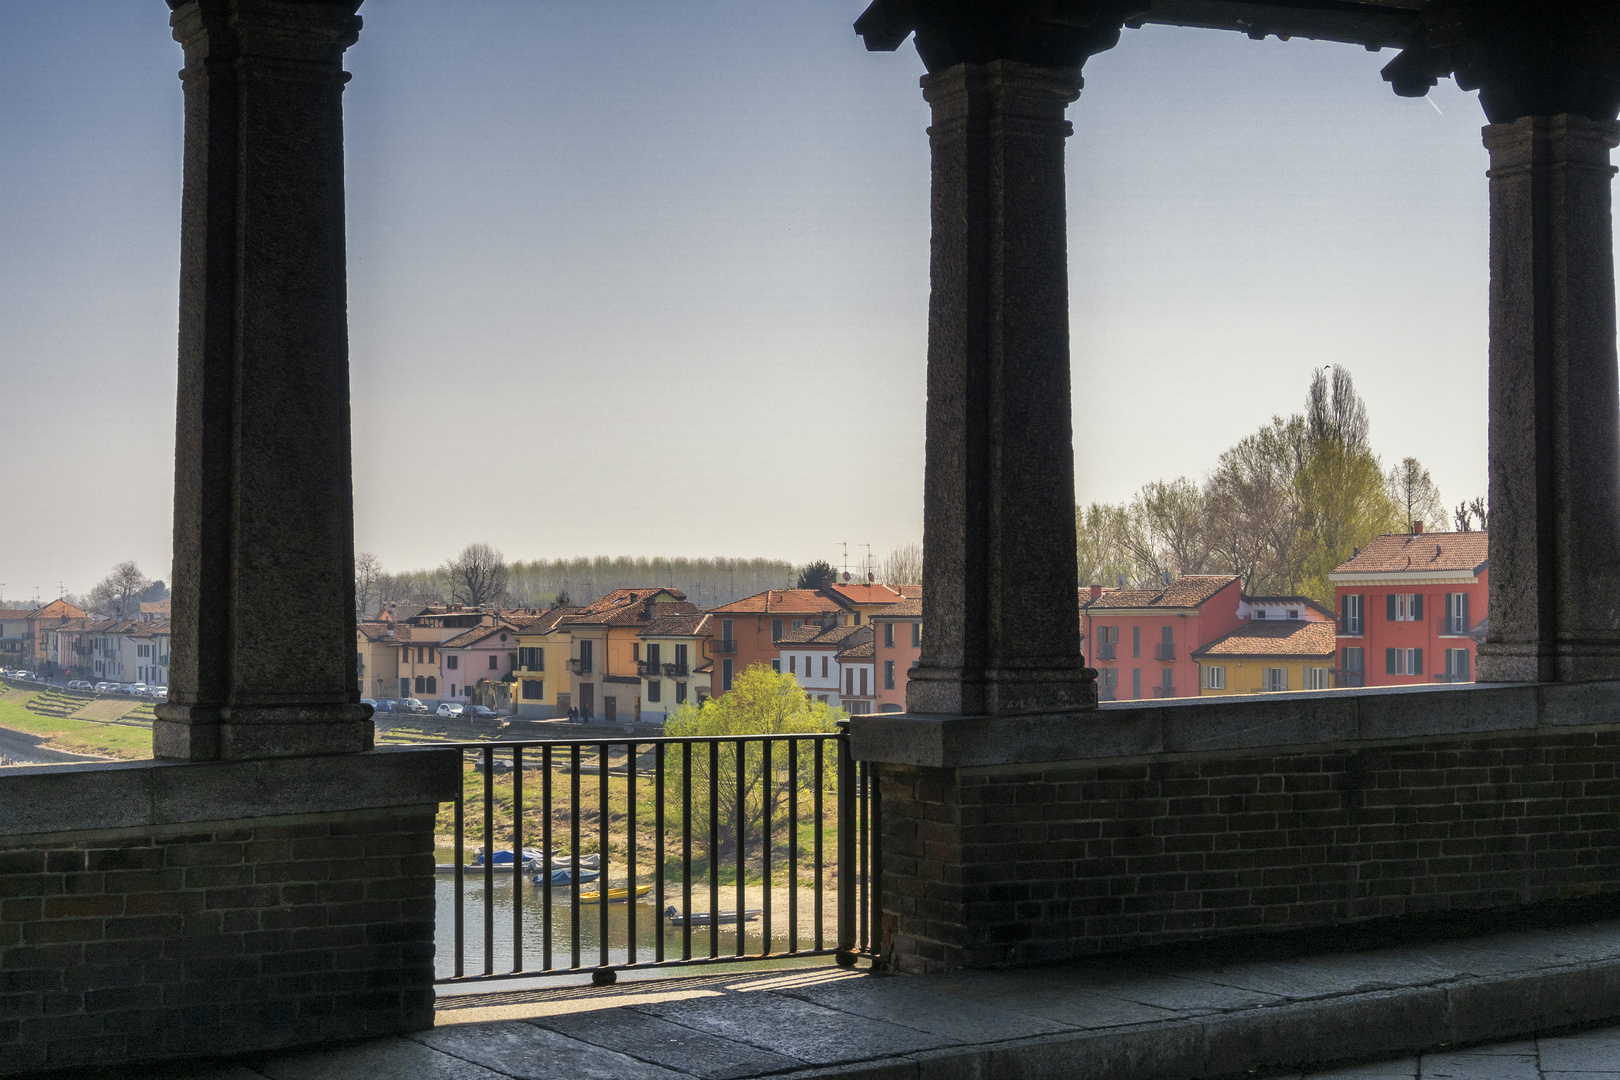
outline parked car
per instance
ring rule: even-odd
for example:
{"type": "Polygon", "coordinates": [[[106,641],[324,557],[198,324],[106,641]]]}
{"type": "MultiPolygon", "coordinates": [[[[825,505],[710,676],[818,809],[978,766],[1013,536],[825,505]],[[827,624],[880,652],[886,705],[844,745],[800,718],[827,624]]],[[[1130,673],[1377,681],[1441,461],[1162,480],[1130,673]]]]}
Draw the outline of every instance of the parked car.
{"type": "Polygon", "coordinates": [[[386,698],[381,699],[377,699],[375,703],[375,708],[377,712],[391,712],[395,710],[397,703],[394,699],[386,698]]]}
{"type": "Polygon", "coordinates": [[[440,717],[456,717],[461,716],[464,710],[463,706],[458,703],[450,702],[442,702],[435,713],[440,717]]]}
{"type": "Polygon", "coordinates": [[[359,702],[363,705],[367,705],[372,707],[374,713],[379,711],[376,700],[368,698],[362,698],[359,702]]]}
{"type": "Polygon", "coordinates": [[[419,699],[411,698],[401,699],[399,703],[400,708],[405,712],[426,714],[431,711],[428,706],[419,699]]]}
{"type": "Polygon", "coordinates": [[[95,684],[94,689],[96,693],[104,693],[111,692],[114,684],[104,681],[100,681],[95,684]]]}
{"type": "Polygon", "coordinates": [[[128,691],[133,694],[140,696],[146,696],[148,689],[148,685],[143,682],[135,682],[128,685],[128,691]]]}
{"type": "Polygon", "coordinates": [[[148,694],[156,700],[166,701],[168,696],[168,686],[154,686],[149,688],[148,694]]]}
{"type": "Polygon", "coordinates": [[[479,705],[470,705],[463,712],[464,717],[472,719],[485,720],[497,718],[497,714],[491,709],[485,706],[479,705]]]}
{"type": "Polygon", "coordinates": [[[86,681],[80,680],[70,680],[67,684],[67,689],[74,690],[88,691],[93,689],[92,684],[86,681]]]}

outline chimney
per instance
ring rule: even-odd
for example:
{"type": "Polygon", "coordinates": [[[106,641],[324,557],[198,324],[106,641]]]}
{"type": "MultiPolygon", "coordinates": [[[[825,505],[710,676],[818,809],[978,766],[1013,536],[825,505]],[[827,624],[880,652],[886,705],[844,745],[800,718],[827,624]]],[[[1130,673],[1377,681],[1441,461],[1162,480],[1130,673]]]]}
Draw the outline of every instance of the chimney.
{"type": "Polygon", "coordinates": [[[1099,585],[1089,585],[1089,598],[1093,600],[1098,599],[1101,594],[1103,588],[1099,585]]]}
{"type": "Polygon", "coordinates": [[[1423,524],[1420,520],[1413,523],[1413,535],[1419,535],[1423,533],[1423,524]]]}
{"type": "Polygon", "coordinates": [[[821,581],[821,589],[824,591],[830,591],[834,584],[834,579],[825,576],[821,581]]]}

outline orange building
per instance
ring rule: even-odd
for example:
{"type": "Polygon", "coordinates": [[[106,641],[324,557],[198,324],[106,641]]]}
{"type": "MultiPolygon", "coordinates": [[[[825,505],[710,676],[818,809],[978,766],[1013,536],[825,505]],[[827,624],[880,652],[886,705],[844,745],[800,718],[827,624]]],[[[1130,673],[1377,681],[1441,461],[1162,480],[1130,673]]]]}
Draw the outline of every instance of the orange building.
{"type": "Polygon", "coordinates": [[[818,589],[787,589],[766,591],[714,609],[716,639],[710,644],[716,667],[713,679],[713,694],[717,697],[729,690],[735,677],[754,665],[769,666],[779,658],[777,643],[789,631],[801,628],[808,623],[828,621],[828,625],[855,625],[858,610],[818,589]]]}
{"type": "Polygon", "coordinates": [[[874,631],[876,688],[874,703],[878,712],[902,712],[906,706],[906,691],[910,670],[920,663],[922,624],[921,598],[907,598],[874,613],[869,618],[874,631]]]}

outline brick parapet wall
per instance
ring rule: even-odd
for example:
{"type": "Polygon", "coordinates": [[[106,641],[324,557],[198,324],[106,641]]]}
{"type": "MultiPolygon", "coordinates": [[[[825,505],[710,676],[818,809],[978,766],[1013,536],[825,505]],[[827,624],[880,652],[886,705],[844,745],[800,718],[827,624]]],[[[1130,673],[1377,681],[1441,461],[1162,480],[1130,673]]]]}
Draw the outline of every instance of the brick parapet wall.
{"type": "Polygon", "coordinates": [[[884,934],[894,962],[902,970],[931,971],[1037,962],[1224,935],[1317,927],[1379,917],[1503,907],[1620,890],[1620,731],[1554,731],[1351,746],[1178,755],[1100,763],[1060,762],[961,769],[882,765],[884,934]]]}
{"type": "Polygon", "coordinates": [[[0,1074],[207,1054],[213,1055],[432,1027],[434,903],[433,805],[72,834],[31,843],[0,838],[0,1074]]]}

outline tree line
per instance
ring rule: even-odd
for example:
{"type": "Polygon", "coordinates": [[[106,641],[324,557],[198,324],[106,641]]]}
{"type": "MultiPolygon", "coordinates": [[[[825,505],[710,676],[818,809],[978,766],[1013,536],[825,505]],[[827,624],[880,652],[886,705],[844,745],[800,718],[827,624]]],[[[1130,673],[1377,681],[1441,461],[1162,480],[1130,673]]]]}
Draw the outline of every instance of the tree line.
{"type": "Polygon", "coordinates": [[[1371,447],[1367,412],[1346,369],[1336,366],[1314,372],[1303,412],[1273,419],[1223,453],[1201,484],[1186,477],[1147,483],[1127,503],[1076,505],[1078,567],[1081,584],[1148,586],[1187,573],[1240,575],[1250,595],[1304,595],[1330,604],[1334,593],[1327,574],[1380,534],[1411,531],[1419,523],[1426,529],[1468,531],[1487,527],[1486,502],[1478,497],[1449,511],[1430,475],[1416,458],[1407,457],[1386,471],[1371,447]]]}

